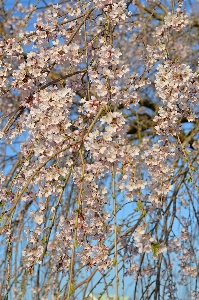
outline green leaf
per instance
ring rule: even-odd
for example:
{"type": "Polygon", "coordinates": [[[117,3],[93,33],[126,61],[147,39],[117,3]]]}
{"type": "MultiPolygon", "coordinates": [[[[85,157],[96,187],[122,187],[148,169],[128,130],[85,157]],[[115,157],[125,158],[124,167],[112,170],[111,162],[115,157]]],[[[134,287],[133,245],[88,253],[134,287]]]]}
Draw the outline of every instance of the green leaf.
{"type": "Polygon", "coordinates": [[[143,209],[143,206],[141,200],[137,200],[139,201],[135,204],[137,205],[137,210],[139,211],[143,209]]]}
{"type": "Polygon", "coordinates": [[[145,218],[146,214],[146,210],[143,210],[142,213],[142,214],[145,218]]]}
{"type": "Polygon", "coordinates": [[[78,243],[75,239],[74,243],[74,247],[77,248],[78,247],[78,243]]]}
{"type": "Polygon", "coordinates": [[[155,257],[156,256],[158,255],[158,251],[159,249],[160,243],[156,243],[152,244],[152,251],[155,257]]]}
{"type": "Polygon", "coordinates": [[[138,200],[136,204],[137,208],[133,209],[137,212],[140,211],[144,208],[143,207],[141,200],[138,200]]]}
{"type": "Polygon", "coordinates": [[[47,237],[43,237],[45,238],[42,238],[42,243],[46,243],[47,241],[47,237]]]}
{"type": "Polygon", "coordinates": [[[188,183],[192,182],[192,177],[190,177],[187,179],[188,183]]]}
{"type": "Polygon", "coordinates": [[[76,290],[74,288],[74,284],[71,283],[70,288],[70,292],[69,292],[71,296],[74,292],[76,290]]]}
{"type": "Polygon", "coordinates": [[[113,265],[116,266],[117,262],[116,258],[114,256],[113,261],[113,265]]]}

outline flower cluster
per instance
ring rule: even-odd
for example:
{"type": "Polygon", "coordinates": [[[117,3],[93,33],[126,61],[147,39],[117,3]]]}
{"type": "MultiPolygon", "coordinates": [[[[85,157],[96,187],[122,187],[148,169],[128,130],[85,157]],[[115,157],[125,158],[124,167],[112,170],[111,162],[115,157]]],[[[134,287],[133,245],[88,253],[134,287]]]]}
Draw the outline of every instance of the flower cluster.
{"type": "Polygon", "coordinates": [[[158,133],[158,134],[166,132],[172,135],[176,135],[179,134],[180,127],[179,123],[179,119],[185,117],[188,121],[192,121],[196,118],[192,112],[195,104],[197,106],[198,98],[198,82],[197,84],[198,77],[197,73],[194,73],[189,66],[180,63],[176,63],[169,61],[164,64],[160,64],[157,69],[158,69],[155,82],[158,95],[162,99],[163,105],[159,110],[159,116],[155,117],[153,120],[159,124],[155,127],[158,133]]]}
{"type": "Polygon", "coordinates": [[[185,27],[189,24],[188,17],[182,10],[183,9],[177,8],[176,13],[177,14],[168,13],[166,16],[164,20],[165,21],[165,25],[168,29],[170,27],[175,30],[178,31],[185,27]]]}

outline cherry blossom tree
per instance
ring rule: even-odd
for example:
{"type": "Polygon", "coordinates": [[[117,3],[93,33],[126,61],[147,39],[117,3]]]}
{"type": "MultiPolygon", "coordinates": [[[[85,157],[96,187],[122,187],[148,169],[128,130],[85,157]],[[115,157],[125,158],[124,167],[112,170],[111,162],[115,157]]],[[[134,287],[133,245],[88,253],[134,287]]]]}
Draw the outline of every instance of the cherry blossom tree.
{"type": "Polygon", "coordinates": [[[2,0],[0,5],[0,102],[1,106],[0,131],[1,144],[0,243],[0,299],[87,299],[99,285],[103,283],[102,293],[108,293],[112,285],[118,300],[130,282],[129,295],[133,299],[199,299],[198,274],[198,237],[199,215],[198,194],[199,129],[198,107],[199,101],[198,32],[198,1],[127,1],[123,0],[63,1],[52,3],[43,0],[33,1],[28,6],[15,0],[10,8],[2,0]]]}

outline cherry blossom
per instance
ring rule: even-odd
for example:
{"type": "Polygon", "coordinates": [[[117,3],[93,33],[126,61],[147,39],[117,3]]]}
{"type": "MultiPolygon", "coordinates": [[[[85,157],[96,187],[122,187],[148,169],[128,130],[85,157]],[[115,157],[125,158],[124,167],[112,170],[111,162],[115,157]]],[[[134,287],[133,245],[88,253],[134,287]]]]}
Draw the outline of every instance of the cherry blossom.
{"type": "Polygon", "coordinates": [[[0,99],[1,109],[0,128],[2,172],[0,182],[0,208],[2,259],[0,267],[0,299],[22,299],[28,295],[33,299],[87,299],[103,280],[104,292],[109,293],[109,287],[113,285],[117,300],[126,280],[131,280],[133,297],[137,299],[178,299],[180,286],[189,286],[189,298],[198,299],[197,277],[198,273],[198,256],[197,233],[199,224],[197,203],[198,195],[198,80],[197,33],[198,23],[195,10],[180,1],[172,4],[154,1],[95,0],[91,1],[67,1],[54,4],[36,3],[26,6],[21,3],[14,4],[12,9],[2,8],[0,27],[0,99]]]}

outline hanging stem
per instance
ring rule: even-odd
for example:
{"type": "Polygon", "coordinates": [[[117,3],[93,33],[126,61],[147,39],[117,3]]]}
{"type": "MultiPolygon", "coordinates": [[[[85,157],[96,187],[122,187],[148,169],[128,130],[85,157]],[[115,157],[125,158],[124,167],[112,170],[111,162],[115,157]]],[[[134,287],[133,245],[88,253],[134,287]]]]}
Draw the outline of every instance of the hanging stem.
{"type": "Polygon", "coordinates": [[[112,190],[113,206],[114,224],[114,260],[115,270],[116,288],[116,300],[120,299],[119,298],[118,293],[119,283],[118,270],[117,253],[117,239],[118,241],[117,232],[118,231],[117,224],[117,215],[116,217],[117,211],[117,207],[115,191],[115,176],[114,163],[112,166],[112,190]]]}
{"type": "Polygon", "coordinates": [[[79,214],[81,206],[81,199],[83,191],[83,182],[85,169],[84,166],[84,162],[82,152],[81,148],[79,151],[82,166],[82,170],[81,183],[79,193],[77,201],[76,216],[75,222],[74,237],[73,243],[72,254],[71,258],[69,276],[68,291],[67,298],[63,298],[68,300],[70,299],[70,295],[74,292],[73,279],[73,274],[75,255],[75,250],[77,246],[77,236],[78,222],[79,214]]]}

